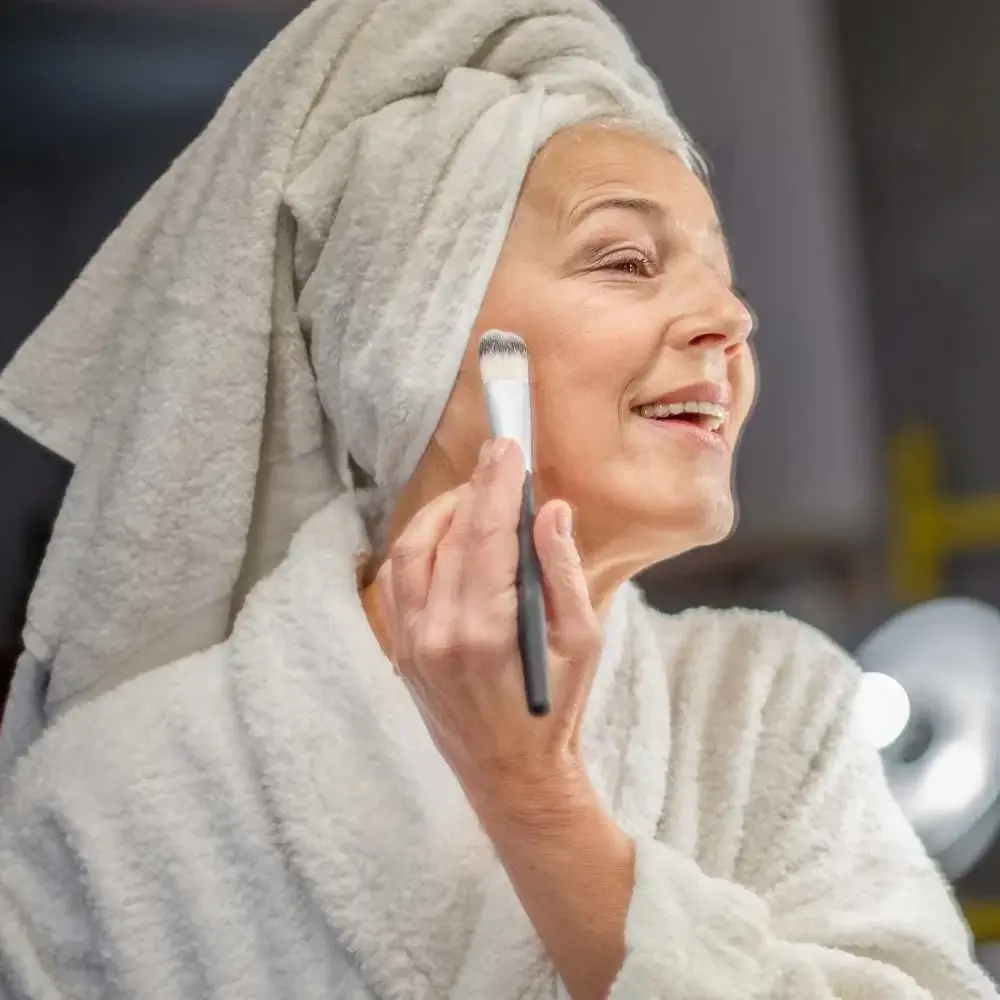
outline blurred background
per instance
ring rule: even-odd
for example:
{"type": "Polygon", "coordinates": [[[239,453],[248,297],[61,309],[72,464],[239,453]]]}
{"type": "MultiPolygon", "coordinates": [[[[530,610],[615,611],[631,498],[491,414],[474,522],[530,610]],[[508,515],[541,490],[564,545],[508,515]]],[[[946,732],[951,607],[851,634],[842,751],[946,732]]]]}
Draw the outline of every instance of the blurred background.
{"type": "MultiPolygon", "coordinates": [[[[1000,608],[1000,467],[994,435],[1000,425],[1000,304],[992,277],[1000,258],[1000,8],[996,0],[953,0],[946,13],[938,0],[608,0],[608,5],[634,37],[685,122],[707,153],[742,284],[760,317],[762,394],[740,458],[740,527],[728,544],[662,566],[644,581],[653,601],[670,610],[700,603],[782,609],[821,627],[850,649],[895,612],[935,598],[958,594],[1000,608]]],[[[48,311],[129,207],[208,121],[228,86],[273,34],[304,5],[290,0],[6,0],[0,8],[0,368],[48,311]]],[[[0,422],[0,700],[16,654],[26,598],[70,470],[0,422]]],[[[964,899],[1000,896],[1000,852],[993,846],[957,881],[964,899]]],[[[961,664],[942,663],[941,683],[961,683],[961,664]]]]}

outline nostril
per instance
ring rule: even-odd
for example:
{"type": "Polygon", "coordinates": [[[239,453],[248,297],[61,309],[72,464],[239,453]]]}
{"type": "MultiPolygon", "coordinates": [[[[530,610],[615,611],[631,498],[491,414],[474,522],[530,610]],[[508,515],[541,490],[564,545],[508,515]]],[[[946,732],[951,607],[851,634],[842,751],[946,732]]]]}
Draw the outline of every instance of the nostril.
{"type": "Polygon", "coordinates": [[[725,333],[719,332],[706,332],[695,335],[690,342],[691,346],[703,348],[714,347],[724,344],[730,339],[725,333]]]}

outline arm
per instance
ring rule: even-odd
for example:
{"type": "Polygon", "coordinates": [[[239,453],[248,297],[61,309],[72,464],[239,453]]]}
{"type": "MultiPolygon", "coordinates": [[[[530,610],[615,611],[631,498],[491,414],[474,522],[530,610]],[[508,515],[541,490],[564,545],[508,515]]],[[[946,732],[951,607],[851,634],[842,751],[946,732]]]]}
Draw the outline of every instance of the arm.
{"type": "Polygon", "coordinates": [[[516,892],[573,1000],[604,1000],[625,960],[625,929],[635,878],[635,845],[608,816],[582,771],[545,788],[498,790],[476,805],[483,827],[496,848],[516,892]]]}
{"type": "MultiPolygon", "coordinates": [[[[546,792],[499,795],[479,811],[524,906],[573,1000],[690,1000],[982,1000],[999,995],[970,957],[968,936],[946,888],[889,794],[877,754],[852,733],[853,684],[844,684],[832,702],[818,753],[807,760],[779,799],[765,785],[786,775],[762,759],[756,797],[765,807],[746,833],[748,844],[738,883],[710,877],[665,844],[650,840],[630,845],[578,780],[546,792]],[[543,810],[526,803],[549,802],[543,810]]],[[[795,746],[794,729],[815,725],[817,710],[811,695],[799,698],[799,718],[778,712],[784,723],[771,730],[781,747],[795,746]]],[[[829,661],[802,665],[800,675],[831,670],[829,661]]]]}

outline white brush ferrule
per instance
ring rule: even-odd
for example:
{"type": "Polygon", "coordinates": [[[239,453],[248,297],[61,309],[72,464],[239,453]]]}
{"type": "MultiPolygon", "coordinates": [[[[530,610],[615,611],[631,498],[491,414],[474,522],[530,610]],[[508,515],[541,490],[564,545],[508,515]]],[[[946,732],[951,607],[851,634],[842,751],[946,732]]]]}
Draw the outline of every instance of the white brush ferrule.
{"type": "Polygon", "coordinates": [[[525,468],[528,473],[533,472],[533,433],[530,382],[523,380],[501,380],[486,381],[484,387],[488,413],[494,438],[513,439],[520,447],[524,457],[525,468]]]}

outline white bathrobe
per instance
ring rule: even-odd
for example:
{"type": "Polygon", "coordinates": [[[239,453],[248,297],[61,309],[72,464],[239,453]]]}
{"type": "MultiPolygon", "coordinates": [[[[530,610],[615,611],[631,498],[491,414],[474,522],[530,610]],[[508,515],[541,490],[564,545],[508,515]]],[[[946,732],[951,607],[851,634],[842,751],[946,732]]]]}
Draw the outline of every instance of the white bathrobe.
{"type": "MultiPolygon", "coordinates": [[[[0,996],[5,1000],[268,1000],[278,998],[513,1000],[566,996],[485,835],[369,629],[358,596],[354,573],[367,541],[350,497],[327,506],[302,529],[283,565],[255,589],[227,642],[132,681],[56,722],[8,776],[0,798],[0,996]]],[[[593,781],[614,817],[637,841],[636,883],[627,925],[627,957],[611,1000],[960,1000],[998,995],[970,957],[969,938],[943,882],[889,796],[877,756],[850,725],[857,668],[814,630],[777,615],[699,610],[671,619],[650,610],[634,587],[625,587],[609,612],[605,651],[586,721],[585,747],[593,781]]]]}

